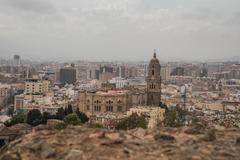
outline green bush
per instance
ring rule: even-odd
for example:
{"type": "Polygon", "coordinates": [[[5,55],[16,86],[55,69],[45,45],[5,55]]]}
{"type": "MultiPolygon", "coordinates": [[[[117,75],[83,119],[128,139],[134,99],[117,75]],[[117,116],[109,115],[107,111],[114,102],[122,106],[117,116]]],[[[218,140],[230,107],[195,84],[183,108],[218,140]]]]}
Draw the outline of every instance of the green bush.
{"type": "Polygon", "coordinates": [[[84,123],[85,123],[89,121],[89,119],[85,113],[79,111],[79,108],[76,109],[76,113],[83,124],[84,123]]]}
{"type": "Polygon", "coordinates": [[[54,129],[60,130],[65,129],[67,125],[65,123],[61,122],[62,123],[58,123],[54,125],[54,129]]]}
{"type": "Polygon", "coordinates": [[[103,128],[103,125],[98,123],[89,123],[89,125],[88,126],[92,128],[103,128]]]}
{"type": "Polygon", "coordinates": [[[43,123],[43,117],[41,113],[38,109],[32,109],[34,110],[30,110],[27,115],[27,119],[26,122],[31,125],[34,126],[36,126],[43,123]]]}
{"type": "Polygon", "coordinates": [[[80,125],[81,123],[81,122],[78,116],[76,115],[78,114],[73,113],[68,115],[64,118],[64,122],[68,125],[80,125]]]}
{"type": "Polygon", "coordinates": [[[137,128],[139,127],[145,129],[147,128],[148,122],[147,117],[143,115],[138,115],[137,113],[133,113],[132,115],[122,120],[118,123],[116,124],[115,128],[121,130],[125,130],[137,128]]]}
{"type": "Polygon", "coordinates": [[[189,113],[185,110],[181,109],[183,108],[177,107],[175,107],[170,110],[166,111],[164,117],[165,117],[163,122],[164,124],[164,126],[169,127],[177,127],[184,126],[186,121],[186,117],[189,113]]]}
{"type": "Polygon", "coordinates": [[[8,127],[19,123],[24,123],[26,119],[26,115],[23,113],[18,113],[18,114],[13,116],[12,119],[6,122],[5,121],[5,125],[8,127]]]}

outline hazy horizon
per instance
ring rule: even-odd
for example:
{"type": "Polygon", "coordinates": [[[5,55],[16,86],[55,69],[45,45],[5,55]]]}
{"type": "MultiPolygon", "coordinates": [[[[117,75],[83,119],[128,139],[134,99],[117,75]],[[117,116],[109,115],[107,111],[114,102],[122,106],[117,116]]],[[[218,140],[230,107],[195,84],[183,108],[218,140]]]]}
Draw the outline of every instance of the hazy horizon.
{"type": "Polygon", "coordinates": [[[123,0],[119,1],[115,0],[70,0],[66,1],[62,0],[0,0],[0,57],[10,58],[15,54],[19,54],[24,59],[58,61],[88,60],[123,61],[148,61],[152,56],[154,48],[156,48],[158,59],[165,61],[201,61],[239,57],[240,53],[240,0],[173,0],[169,1],[161,0],[123,0]]]}

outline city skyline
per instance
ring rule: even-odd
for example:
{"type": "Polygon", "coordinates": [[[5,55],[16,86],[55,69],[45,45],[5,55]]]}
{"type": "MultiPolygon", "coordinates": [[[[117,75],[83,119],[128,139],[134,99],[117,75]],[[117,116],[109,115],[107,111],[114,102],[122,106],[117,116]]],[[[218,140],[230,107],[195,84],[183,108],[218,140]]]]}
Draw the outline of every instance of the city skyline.
{"type": "Polygon", "coordinates": [[[127,0],[118,2],[113,0],[76,1],[72,0],[68,1],[44,0],[0,0],[0,57],[12,57],[8,55],[18,54],[31,60],[65,60],[69,61],[76,60],[139,61],[147,61],[152,55],[154,47],[156,48],[160,61],[197,61],[195,60],[205,61],[209,59],[221,59],[238,57],[240,50],[238,44],[240,39],[239,24],[239,10],[240,2],[236,0],[188,0],[165,2],[166,1],[127,0]]]}

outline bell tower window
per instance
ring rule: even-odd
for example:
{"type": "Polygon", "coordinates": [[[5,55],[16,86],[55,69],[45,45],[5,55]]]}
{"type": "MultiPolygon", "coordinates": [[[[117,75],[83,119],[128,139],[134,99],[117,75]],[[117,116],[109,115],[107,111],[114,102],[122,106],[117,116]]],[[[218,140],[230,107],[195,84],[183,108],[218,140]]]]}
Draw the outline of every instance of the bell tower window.
{"type": "Polygon", "coordinates": [[[152,70],[152,76],[154,76],[154,70],[152,70]]]}

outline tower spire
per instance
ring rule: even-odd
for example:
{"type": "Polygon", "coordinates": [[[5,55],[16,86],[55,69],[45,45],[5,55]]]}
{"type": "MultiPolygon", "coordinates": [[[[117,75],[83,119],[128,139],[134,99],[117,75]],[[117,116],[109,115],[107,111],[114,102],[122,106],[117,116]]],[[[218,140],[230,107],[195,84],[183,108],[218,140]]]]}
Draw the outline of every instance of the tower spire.
{"type": "Polygon", "coordinates": [[[154,56],[152,57],[156,58],[156,49],[154,49],[154,56]]]}

